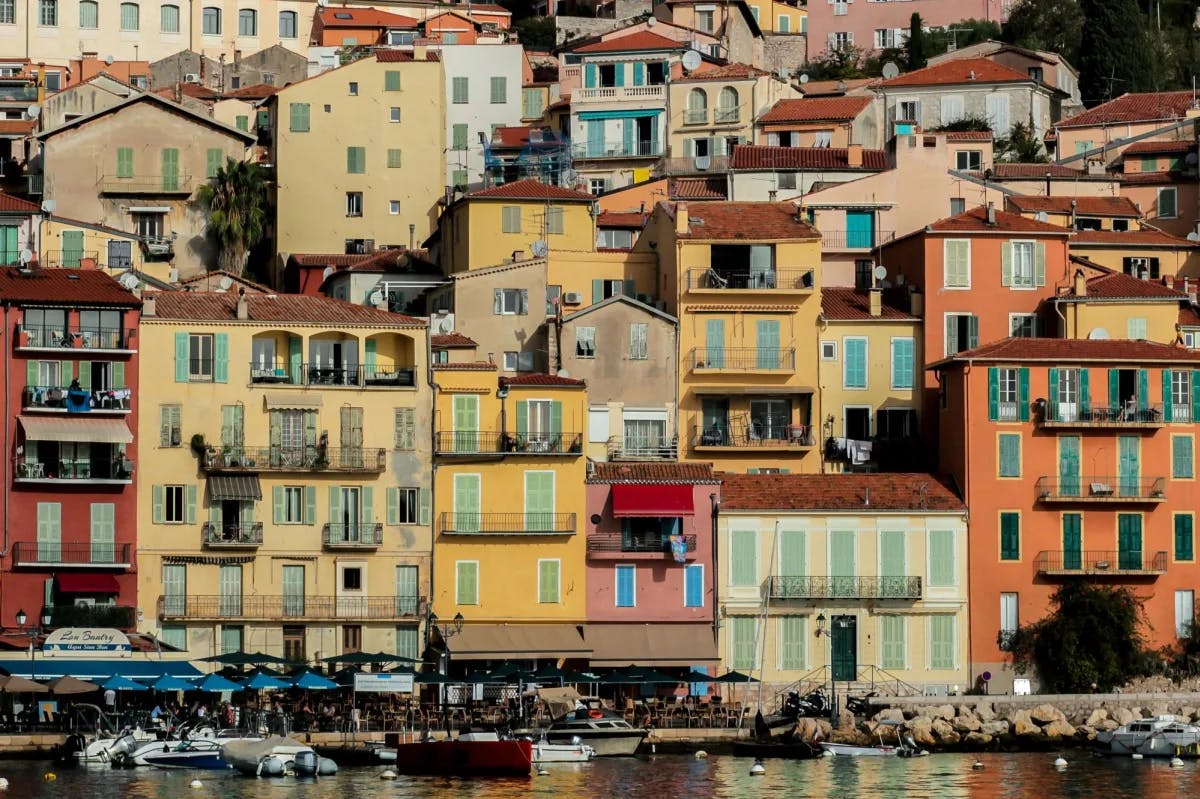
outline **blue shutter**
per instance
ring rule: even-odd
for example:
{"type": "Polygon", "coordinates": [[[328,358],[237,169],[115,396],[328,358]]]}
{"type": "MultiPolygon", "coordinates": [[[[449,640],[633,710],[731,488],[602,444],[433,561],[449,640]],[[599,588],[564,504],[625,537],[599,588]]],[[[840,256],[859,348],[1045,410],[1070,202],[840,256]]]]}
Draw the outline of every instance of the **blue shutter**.
{"type": "Polygon", "coordinates": [[[188,382],[190,373],[189,368],[189,334],[185,332],[176,332],[175,337],[175,382],[188,382]]]}
{"type": "Polygon", "coordinates": [[[220,383],[228,383],[228,359],[229,355],[228,348],[228,334],[224,333],[217,333],[214,337],[214,381],[220,383]]]}
{"type": "Polygon", "coordinates": [[[616,607],[635,607],[635,565],[617,565],[616,570],[616,607]]]}
{"type": "Polygon", "coordinates": [[[685,567],[685,607],[696,608],[703,607],[703,575],[704,567],[700,564],[692,564],[685,567]]]}
{"type": "Polygon", "coordinates": [[[594,64],[587,64],[585,67],[585,88],[595,88],[597,85],[597,66],[594,64]]]}

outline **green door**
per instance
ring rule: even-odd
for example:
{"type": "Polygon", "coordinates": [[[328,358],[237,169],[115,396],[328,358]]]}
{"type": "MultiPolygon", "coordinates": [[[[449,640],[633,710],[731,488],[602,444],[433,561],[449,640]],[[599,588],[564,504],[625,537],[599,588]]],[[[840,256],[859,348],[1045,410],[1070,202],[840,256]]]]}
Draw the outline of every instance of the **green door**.
{"type": "Polygon", "coordinates": [[[829,573],[830,587],[829,596],[834,597],[854,597],[856,580],[855,533],[851,531],[832,531],[830,535],[830,569],[829,573]]]}
{"type": "Polygon", "coordinates": [[[1062,568],[1070,570],[1077,570],[1081,568],[1082,558],[1081,514],[1075,513],[1068,513],[1063,515],[1062,519],[1063,531],[1062,529],[1063,543],[1062,568]]]}
{"type": "Polygon", "coordinates": [[[163,589],[163,606],[165,615],[180,616],[185,615],[187,606],[186,597],[186,565],[180,564],[164,564],[162,568],[163,589]]]}
{"type": "Polygon", "coordinates": [[[56,563],[61,561],[62,552],[61,547],[61,504],[56,502],[38,502],[37,507],[37,562],[42,563],[56,563]]]}
{"type": "Polygon", "coordinates": [[[454,395],[453,401],[454,452],[473,452],[478,450],[478,439],[480,438],[479,425],[478,396],[473,395],[454,395]]]}
{"type": "Polygon", "coordinates": [[[852,248],[869,248],[874,246],[874,211],[848,211],[845,213],[846,219],[846,246],[852,248]]]}
{"type": "Polygon", "coordinates": [[[1119,492],[1121,496],[1137,497],[1139,493],[1139,476],[1140,472],[1139,461],[1139,438],[1135,436],[1120,436],[1118,440],[1119,492]]]}
{"type": "Polygon", "coordinates": [[[459,474],[454,476],[454,513],[455,519],[452,529],[460,533],[472,533],[479,532],[481,527],[480,510],[480,476],[476,474],[459,474]]]}
{"type": "Polygon", "coordinates": [[[1142,566],[1142,536],[1141,517],[1134,514],[1119,514],[1118,519],[1118,568],[1124,570],[1140,570],[1142,566]]]}
{"type": "Polygon", "coordinates": [[[856,680],[857,674],[857,640],[856,617],[851,615],[837,615],[832,617],[831,624],[831,639],[832,679],[836,681],[851,682],[856,680]]]}
{"type": "Polygon", "coordinates": [[[529,531],[552,531],[554,527],[554,472],[546,471],[527,471],[525,475],[525,519],[524,530],[529,531]]]}
{"type": "Polygon", "coordinates": [[[305,574],[304,565],[283,565],[282,570],[282,588],[283,612],[285,616],[300,617],[304,616],[305,574]]]}
{"type": "Polygon", "coordinates": [[[225,617],[234,617],[242,615],[242,566],[236,565],[221,565],[219,573],[220,601],[220,616],[225,617]]]}
{"type": "Polygon", "coordinates": [[[778,320],[758,320],[756,324],[756,365],[758,369],[780,369],[784,367],[781,356],[780,343],[780,324],[778,320]]]}
{"type": "Polygon", "coordinates": [[[75,230],[64,230],[62,233],[62,263],[64,267],[79,267],[83,254],[83,231],[75,230]]]}
{"type": "Polygon", "coordinates": [[[1062,496],[1076,497],[1080,495],[1081,486],[1080,473],[1080,436],[1064,436],[1059,438],[1059,472],[1060,492],[1062,496]]]}

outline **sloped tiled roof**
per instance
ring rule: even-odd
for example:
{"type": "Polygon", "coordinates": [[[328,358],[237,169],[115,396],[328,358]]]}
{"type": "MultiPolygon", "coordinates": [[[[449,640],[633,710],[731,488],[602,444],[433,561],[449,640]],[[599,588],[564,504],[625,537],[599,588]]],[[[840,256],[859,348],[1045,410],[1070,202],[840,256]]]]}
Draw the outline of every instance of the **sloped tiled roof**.
{"type": "Polygon", "coordinates": [[[648,218],[646,214],[639,212],[620,212],[606,211],[599,214],[596,221],[597,227],[618,228],[643,228],[648,218]]]}
{"type": "Polygon", "coordinates": [[[1086,282],[1086,295],[1081,297],[1071,294],[1062,295],[1056,299],[1065,302],[1075,302],[1093,300],[1120,300],[1183,301],[1187,299],[1187,295],[1157,281],[1145,280],[1120,272],[1110,272],[1089,278],[1086,282]]]}
{"type": "Polygon", "coordinates": [[[990,224],[987,220],[987,208],[979,206],[952,217],[939,220],[926,227],[934,232],[1013,232],[1037,234],[1056,234],[1068,237],[1073,231],[1063,227],[1024,217],[1020,215],[996,209],[994,213],[995,224],[990,224]]]}
{"type": "Polygon", "coordinates": [[[870,321],[874,320],[895,321],[919,321],[919,317],[915,317],[906,309],[893,304],[896,297],[889,292],[883,292],[881,298],[881,314],[875,317],[870,313],[869,296],[867,292],[851,288],[823,288],[821,292],[822,313],[829,321],[870,321]]]}
{"type": "MultiPolygon", "coordinates": [[[[1082,170],[1056,164],[997,163],[992,165],[993,179],[1006,179],[1027,178],[1044,180],[1048,172],[1052,178],[1073,179],[1078,179],[1087,177],[1082,170]]],[[[969,173],[974,177],[982,179],[984,173],[977,171],[969,173]]],[[[1107,176],[1101,176],[1102,179],[1112,179],[1107,176]]]]}
{"type": "Polygon", "coordinates": [[[872,98],[863,96],[850,96],[849,97],[786,99],[780,100],[765,114],[757,121],[761,124],[830,121],[852,121],[872,103],[872,98]]]}
{"type": "Polygon", "coordinates": [[[710,463],[646,462],[611,462],[603,461],[594,463],[593,474],[586,479],[590,483],[681,484],[685,483],[702,484],[707,483],[716,484],[720,482],[710,463]]]}
{"type": "Polygon", "coordinates": [[[1071,243],[1071,247],[1092,245],[1101,246],[1181,247],[1186,248],[1200,248],[1200,243],[1193,242],[1150,228],[1143,228],[1138,230],[1122,231],[1103,230],[1099,231],[1089,230],[1077,231],[1071,243]]]}
{"type": "MultiPolygon", "coordinates": [[[[249,294],[245,295],[249,321],[262,322],[293,322],[323,324],[361,324],[400,327],[426,327],[425,320],[339,300],[316,296],[280,294],[249,294]]],[[[171,291],[145,295],[156,299],[155,318],[177,320],[226,322],[237,321],[238,295],[229,292],[217,293],[181,291],[171,291]]]]}
{"type": "Polygon", "coordinates": [[[1168,185],[1186,180],[1190,183],[1194,181],[1194,177],[1186,178],[1178,171],[1160,171],[1158,172],[1149,172],[1117,173],[1113,176],[1125,185],[1168,185]]]}
{"type": "Polygon", "coordinates": [[[991,141],[993,137],[992,131],[947,131],[945,137],[947,142],[964,142],[991,141]]]}
{"type": "Polygon", "coordinates": [[[141,300],[118,284],[116,280],[104,272],[95,269],[39,268],[23,273],[18,267],[0,267],[0,302],[13,304],[69,301],[74,304],[114,306],[133,308],[141,306],[141,300]]]}
{"type": "Polygon", "coordinates": [[[1111,124],[1171,120],[1183,118],[1194,101],[1193,92],[1189,90],[1153,93],[1128,93],[1069,118],[1062,120],[1055,125],[1059,128],[1082,127],[1111,124]]]}
{"type": "Polygon", "coordinates": [[[41,214],[41,206],[10,194],[4,193],[0,193],[0,213],[31,214],[41,214]]]}
{"type": "Polygon", "coordinates": [[[887,168],[887,156],[884,150],[862,149],[862,166],[849,166],[848,148],[790,147],[755,145],[739,145],[734,148],[730,165],[730,169],[787,169],[854,170],[882,171],[887,168]]]}
{"type": "Polygon", "coordinates": [[[898,473],[876,474],[845,473],[837,474],[782,475],[721,474],[721,511],[759,510],[798,511],[850,511],[866,515],[880,511],[959,512],[966,510],[964,503],[943,479],[928,473],[898,473]]]}
{"type": "Polygon", "coordinates": [[[700,68],[680,78],[672,80],[676,83],[683,83],[724,80],[745,80],[759,77],[770,73],[747,64],[739,63],[733,63],[722,65],[715,65],[705,62],[700,68]]]}
{"type": "Polygon", "coordinates": [[[531,132],[541,130],[542,143],[551,146],[563,144],[563,139],[555,132],[549,128],[529,126],[502,126],[496,128],[493,132],[491,143],[493,147],[522,147],[531,143],[531,132]]]}
{"type": "Polygon", "coordinates": [[[684,50],[686,46],[675,40],[647,31],[639,31],[627,35],[582,46],[572,51],[578,53],[594,53],[670,50],[684,50]]]}
{"type": "Polygon", "coordinates": [[[280,87],[268,84],[260,83],[225,92],[223,97],[227,99],[240,99],[257,100],[264,99],[273,95],[279,91],[280,87]]]}
{"type": "Polygon", "coordinates": [[[1028,82],[1032,81],[1029,75],[995,61],[985,58],[969,58],[953,60],[930,66],[900,75],[892,79],[883,81],[877,85],[885,89],[895,87],[1028,82]]]}
{"type": "Polygon", "coordinates": [[[584,380],[556,375],[536,373],[522,373],[512,377],[502,378],[507,385],[520,387],[531,386],[554,387],[582,387],[586,385],[584,380]]]}
{"type": "Polygon", "coordinates": [[[252,291],[259,293],[271,293],[271,288],[224,270],[214,270],[177,281],[179,286],[184,287],[202,283],[209,284],[228,276],[232,285],[243,286],[252,291]]]}
{"type": "Polygon", "coordinates": [[[497,365],[493,362],[482,361],[484,362],[454,363],[437,363],[431,364],[431,368],[435,370],[454,371],[497,371],[497,365]]]}
{"type": "Polygon", "coordinates": [[[674,200],[724,200],[726,196],[727,185],[725,179],[720,177],[704,177],[700,178],[672,178],[669,183],[669,197],[674,200]]]}
{"type": "Polygon", "coordinates": [[[1179,347],[1142,340],[1102,339],[1012,338],[1006,338],[949,357],[938,363],[973,361],[997,361],[1010,362],[1033,361],[1103,361],[1166,362],[1185,361],[1200,362],[1200,351],[1192,351],[1179,347]]]}
{"type": "Polygon", "coordinates": [[[563,187],[546,184],[532,179],[525,179],[477,191],[466,196],[471,199],[507,199],[552,200],[592,202],[597,198],[590,194],[563,187]]]}
{"type": "Polygon", "coordinates": [[[1129,145],[1124,151],[1124,156],[1159,154],[1170,154],[1194,152],[1197,148],[1196,142],[1184,140],[1162,141],[1148,141],[1144,140],[1129,145]]]}
{"type": "Polygon", "coordinates": [[[427,62],[435,62],[440,61],[440,55],[435,51],[427,52],[423,59],[416,59],[413,52],[389,49],[380,49],[373,52],[377,62],[382,63],[389,63],[412,62],[420,60],[427,62]]]}
{"type": "Polygon", "coordinates": [[[454,331],[453,333],[433,335],[431,338],[431,347],[434,349],[448,349],[475,348],[478,343],[463,334],[454,331]]]}
{"type": "Polygon", "coordinates": [[[319,23],[325,27],[380,28],[416,28],[420,21],[414,18],[390,13],[371,8],[354,8],[339,6],[338,7],[321,9],[318,14],[319,23]]]}
{"type": "Polygon", "coordinates": [[[5,119],[0,121],[0,135],[27,135],[31,133],[36,125],[37,120],[32,119],[22,120],[5,119]]]}
{"type": "Polygon", "coordinates": [[[1072,203],[1075,203],[1074,211],[1078,214],[1090,216],[1123,217],[1136,218],[1142,216],[1135,205],[1128,197],[1110,196],[1034,196],[1012,195],[1007,198],[1008,204],[1018,211],[1028,213],[1044,212],[1059,214],[1069,214],[1072,210],[1072,203]]]}
{"type": "Polygon", "coordinates": [[[819,239],[821,234],[800,217],[796,205],[788,202],[708,202],[689,207],[688,229],[678,238],[705,240],[745,239],[750,240],[782,239],[786,240],[805,239],[819,239]]]}

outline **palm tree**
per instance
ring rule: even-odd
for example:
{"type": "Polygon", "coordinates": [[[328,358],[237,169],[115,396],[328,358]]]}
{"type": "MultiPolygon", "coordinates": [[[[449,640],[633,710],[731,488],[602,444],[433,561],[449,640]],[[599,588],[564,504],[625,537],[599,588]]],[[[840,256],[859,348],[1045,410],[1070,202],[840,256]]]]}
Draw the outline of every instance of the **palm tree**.
{"type": "Polygon", "coordinates": [[[240,276],[245,270],[250,250],[265,237],[267,222],[267,191],[264,171],[258,164],[229,158],[224,166],[218,169],[216,176],[197,190],[197,201],[209,211],[208,233],[216,241],[220,251],[218,261],[220,268],[240,276]]]}

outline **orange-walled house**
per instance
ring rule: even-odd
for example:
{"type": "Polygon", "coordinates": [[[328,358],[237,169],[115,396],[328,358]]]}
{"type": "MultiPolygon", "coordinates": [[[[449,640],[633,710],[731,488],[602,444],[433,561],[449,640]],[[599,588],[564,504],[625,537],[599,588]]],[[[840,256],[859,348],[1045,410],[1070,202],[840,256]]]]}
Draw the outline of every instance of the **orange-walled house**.
{"type": "Polygon", "coordinates": [[[420,21],[415,18],[391,13],[372,8],[354,8],[339,6],[322,8],[314,18],[310,43],[315,46],[330,47],[355,46],[365,46],[394,43],[388,41],[388,31],[404,31],[415,32],[420,21]]]}
{"type": "Polygon", "coordinates": [[[761,145],[792,147],[826,147],[843,148],[855,143],[870,148],[883,147],[884,139],[878,113],[878,106],[873,97],[861,96],[790,99],[779,100],[757,120],[757,143],[761,145]]]}
{"type": "Polygon", "coordinates": [[[1187,155],[1197,152],[1197,144],[1189,133],[1188,138],[1183,140],[1137,142],[1124,149],[1116,176],[1121,180],[1121,194],[1137,204],[1151,224],[1165,232],[1181,237],[1197,230],[1198,210],[1197,165],[1187,163],[1187,155]]]}
{"type": "Polygon", "coordinates": [[[1116,160],[1122,148],[1118,142],[1152,134],[1158,139],[1170,139],[1183,137],[1182,131],[1192,129],[1195,123],[1179,124],[1195,117],[1195,98],[1191,90],[1152,93],[1128,93],[1060,121],[1054,125],[1056,152],[1052,153],[1061,161],[1069,162],[1098,157],[1107,162],[1116,160]]]}
{"type": "Polygon", "coordinates": [[[480,23],[464,14],[452,11],[448,11],[425,19],[423,26],[425,38],[437,41],[443,44],[476,44],[478,40],[478,35],[482,27],[480,23]]]}
{"type": "Polygon", "coordinates": [[[973,682],[989,671],[991,693],[1011,692],[1013,675],[1000,642],[1004,635],[1045,615],[1053,592],[1068,581],[1083,580],[1131,588],[1141,602],[1148,627],[1143,632],[1152,648],[1173,644],[1192,625],[1198,580],[1195,559],[1195,517],[1200,499],[1196,486],[1195,441],[1200,408],[1200,351],[1144,341],[1032,339],[1011,338],[959,353],[934,365],[943,398],[939,415],[941,468],[955,479],[970,510],[970,654],[973,682]]]}

